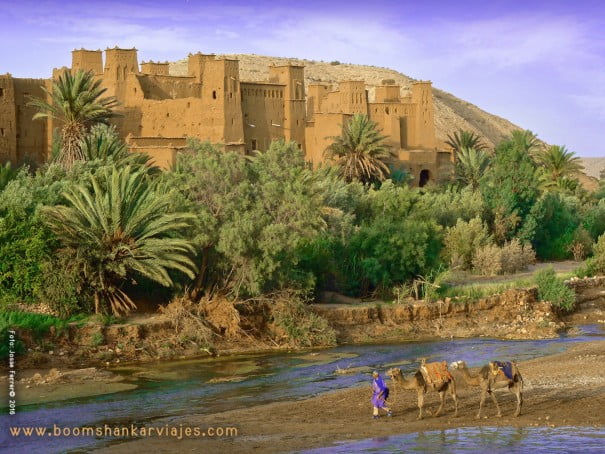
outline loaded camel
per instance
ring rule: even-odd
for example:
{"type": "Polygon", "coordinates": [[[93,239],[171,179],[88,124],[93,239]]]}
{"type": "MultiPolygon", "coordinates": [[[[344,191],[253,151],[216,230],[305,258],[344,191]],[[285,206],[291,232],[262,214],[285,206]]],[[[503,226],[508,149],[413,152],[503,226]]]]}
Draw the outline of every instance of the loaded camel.
{"type": "Polygon", "coordinates": [[[514,415],[516,417],[520,415],[523,399],[522,395],[523,389],[523,380],[515,362],[502,363],[496,362],[490,362],[482,367],[477,375],[471,375],[464,361],[459,361],[452,363],[451,368],[460,370],[466,383],[471,386],[477,386],[481,388],[481,395],[479,409],[475,419],[481,418],[481,411],[487,394],[490,395],[497,409],[497,417],[501,417],[501,411],[497,400],[492,390],[498,388],[502,388],[507,387],[510,392],[516,396],[517,400],[517,406],[514,415]]]}
{"type": "Polygon", "coordinates": [[[428,391],[434,391],[439,393],[440,399],[440,405],[434,416],[439,416],[444,406],[446,392],[450,395],[454,401],[455,411],[454,417],[458,417],[458,401],[454,379],[447,369],[447,362],[443,362],[427,363],[423,360],[420,368],[409,378],[405,378],[402,373],[401,369],[397,368],[389,369],[387,373],[391,380],[403,389],[412,389],[417,390],[419,414],[417,419],[423,419],[424,394],[428,391]]]}

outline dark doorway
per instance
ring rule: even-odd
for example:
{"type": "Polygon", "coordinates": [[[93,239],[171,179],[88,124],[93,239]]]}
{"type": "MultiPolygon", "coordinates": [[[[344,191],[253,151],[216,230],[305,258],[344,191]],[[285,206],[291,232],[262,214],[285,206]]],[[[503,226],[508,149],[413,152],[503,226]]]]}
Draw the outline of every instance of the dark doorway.
{"type": "Polygon", "coordinates": [[[424,169],[420,172],[419,179],[419,187],[424,187],[430,180],[430,171],[426,169],[424,169]]]}

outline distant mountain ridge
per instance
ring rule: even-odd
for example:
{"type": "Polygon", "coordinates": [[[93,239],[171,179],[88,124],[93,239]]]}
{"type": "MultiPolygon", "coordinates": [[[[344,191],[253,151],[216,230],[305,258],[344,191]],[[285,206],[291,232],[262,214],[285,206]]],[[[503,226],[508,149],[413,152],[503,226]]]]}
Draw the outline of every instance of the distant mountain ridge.
{"type": "MultiPolygon", "coordinates": [[[[381,84],[383,80],[390,79],[401,86],[404,92],[410,89],[411,83],[416,80],[391,69],[372,66],[347,64],[336,62],[320,62],[301,59],[270,57],[251,54],[227,54],[219,56],[239,59],[240,79],[244,81],[260,81],[267,80],[269,76],[268,66],[290,63],[305,66],[305,74],[306,84],[315,83],[335,84],[344,80],[364,80],[368,86],[370,100],[374,99],[374,87],[381,84]]],[[[494,146],[510,135],[511,131],[523,129],[505,119],[489,113],[476,106],[440,89],[433,87],[436,130],[436,137],[439,142],[445,142],[448,135],[460,129],[473,131],[481,136],[489,146],[494,146]]],[[[187,75],[187,58],[170,64],[170,75],[187,75]]]]}

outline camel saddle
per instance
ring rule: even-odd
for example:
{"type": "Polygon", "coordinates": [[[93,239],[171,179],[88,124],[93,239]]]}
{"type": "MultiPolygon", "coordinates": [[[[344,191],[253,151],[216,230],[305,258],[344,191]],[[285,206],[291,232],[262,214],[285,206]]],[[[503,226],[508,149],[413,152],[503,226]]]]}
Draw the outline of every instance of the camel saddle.
{"type": "Polygon", "coordinates": [[[504,362],[494,361],[493,364],[497,367],[498,373],[510,380],[513,380],[512,363],[510,362],[504,362]]]}
{"type": "Polygon", "coordinates": [[[423,360],[421,364],[420,370],[427,384],[432,385],[439,385],[452,380],[453,378],[451,374],[448,369],[447,363],[446,361],[438,362],[427,363],[423,360]]]}

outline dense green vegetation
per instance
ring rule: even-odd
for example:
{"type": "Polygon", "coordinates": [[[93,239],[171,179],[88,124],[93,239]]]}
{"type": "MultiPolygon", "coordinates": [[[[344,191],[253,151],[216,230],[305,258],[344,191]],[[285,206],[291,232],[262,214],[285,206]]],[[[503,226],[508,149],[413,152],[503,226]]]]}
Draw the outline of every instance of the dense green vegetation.
{"type": "MultiPolygon", "coordinates": [[[[542,260],[590,257],[584,273],[605,272],[605,204],[597,194],[588,194],[577,182],[578,162],[564,147],[544,148],[531,131],[517,132],[490,151],[476,134],[460,131],[448,140],[455,154],[455,171],[450,181],[411,189],[405,178],[388,168],[392,154],[373,122],[357,114],[325,153],[334,165],[313,169],[296,144],[276,140],[267,151],[248,156],[224,151],[222,147],[193,140],[171,170],[162,172],[150,165],[147,156],[129,152],[112,128],[103,125],[111,115],[112,100],[101,98],[102,89],[84,73],[61,79],[52,93],[55,104],[35,103],[43,114],[70,120],[77,126],[63,130],[57,160],[37,169],[2,167],[0,171],[0,309],[42,301],[64,317],[81,312],[123,313],[135,307],[132,293],[141,289],[170,298],[186,294],[194,299],[219,295],[235,301],[289,290],[308,298],[325,289],[362,297],[373,295],[393,299],[408,295],[431,297],[438,286],[434,283],[448,267],[487,275],[520,271],[537,258],[542,260]]],[[[294,322],[300,316],[301,305],[282,311],[281,326],[293,336],[300,337],[294,322]]],[[[563,308],[569,307],[569,302],[545,276],[539,279],[563,308]]],[[[320,322],[309,318],[309,327],[320,322]]]]}
{"type": "Polygon", "coordinates": [[[575,292],[564,284],[563,280],[557,277],[553,268],[551,267],[540,271],[536,274],[535,279],[538,289],[538,295],[541,301],[548,301],[557,307],[563,310],[569,311],[573,309],[575,302],[575,292]]]}
{"type": "MultiPolygon", "coordinates": [[[[256,297],[276,291],[292,289],[311,296],[324,289],[364,297],[374,294],[389,299],[413,288],[420,297],[428,277],[446,266],[487,275],[514,272],[539,259],[561,259],[592,254],[594,241],[605,232],[605,204],[583,190],[563,191],[559,185],[544,184],[533,135],[525,132],[502,143],[488,157],[487,151],[460,147],[456,178],[451,183],[419,189],[377,173],[372,177],[341,173],[338,166],[312,169],[295,143],[274,142],[268,151],[249,156],[224,151],[218,146],[191,140],[188,153],[179,154],[175,168],[162,173],[149,165],[145,156],[129,154],[113,129],[97,125],[79,142],[87,160],[77,161],[69,170],[52,163],[34,171],[24,167],[10,176],[0,196],[0,297],[4,304],[44,301],[62,315],[95,310],[119,314],[135,307],[129,294],[137,285],[153,290],[164,285],[173,295],[186,292],[195,297],[219,294],[235,299],[256,297]],[[479,168],[476,159],[479,151],[483,155],[479,168]]],[[[586,271],[600,271],[600,255],[595,253],[586,271]]],[[[559,172],[558,178],[574,178],[575,165],[559,172]]]]}

